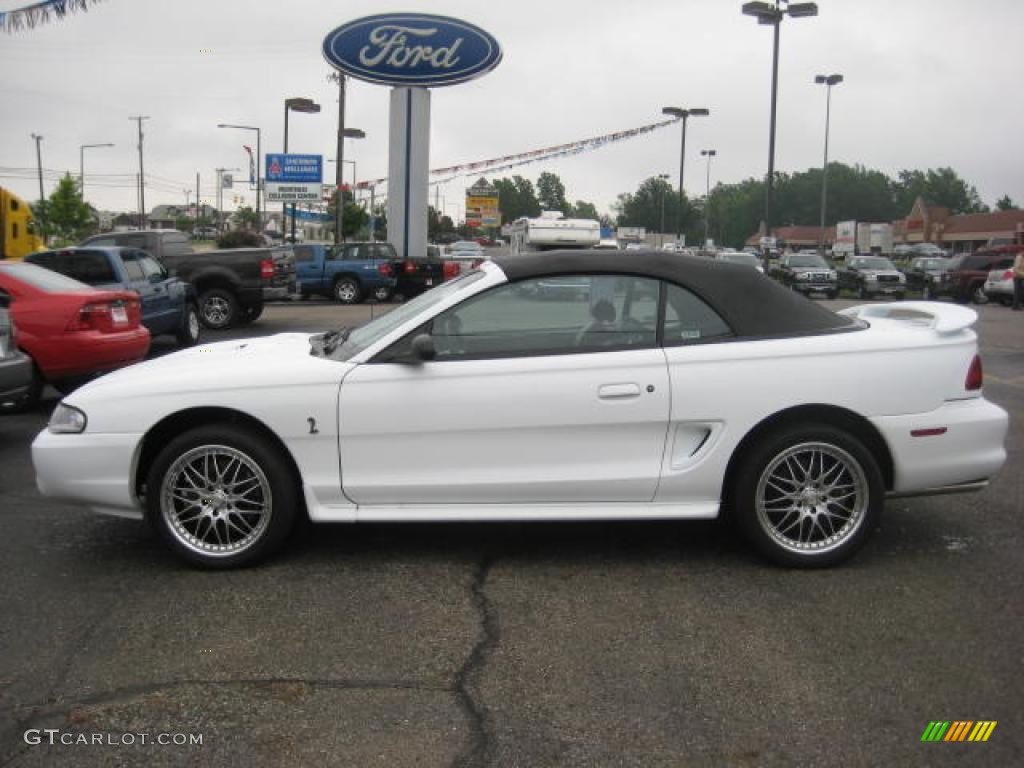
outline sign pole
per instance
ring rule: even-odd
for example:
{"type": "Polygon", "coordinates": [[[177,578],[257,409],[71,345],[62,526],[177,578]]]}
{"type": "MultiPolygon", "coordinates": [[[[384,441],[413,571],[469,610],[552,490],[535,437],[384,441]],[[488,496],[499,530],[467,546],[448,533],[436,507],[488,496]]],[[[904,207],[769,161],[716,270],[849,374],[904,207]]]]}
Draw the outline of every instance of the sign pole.
{"type": "Polygon", "coordinates": [[[345,75],[338,71],[339,96],[338,100],[339,106],[337,139],[336,158],[335,191],[336,197],[335,235],[334,239],[335,244],[341,244],[343,240],[343,216],[344,204],[343,181],[344,143],[345,113],[345,75]]]}

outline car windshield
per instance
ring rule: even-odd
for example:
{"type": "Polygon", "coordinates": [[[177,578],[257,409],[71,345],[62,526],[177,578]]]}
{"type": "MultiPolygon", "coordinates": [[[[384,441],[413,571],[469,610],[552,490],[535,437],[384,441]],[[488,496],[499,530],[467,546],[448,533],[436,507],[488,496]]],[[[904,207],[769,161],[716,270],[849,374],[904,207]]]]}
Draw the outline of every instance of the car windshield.
{"type": "Polygon", "coordinates": [[[855,259],[851,264],[851,266],[862,269],[881,270],[894,270],[895,268],[890,260],[882,257],[873,257],[871,258],[863,258],[855,259]]]}
{"type": "Polygon", "coordinates": [[[718,259],[724,261],[752,266],[760,266],[760,261],[755,255],[748,253],[742,253],[736,252],[734,253],[723,253],[718,255],[718,259]]]}
{"type": "Polygon", "coordinates": [[[60,293],[88,291],[93,290],[86,284],[46,268],[27,263],[11,263],[7,264],[0,264],[0,274],[7,275],[32,287],[47,293],[60,293]]]}
{"type": "Polygon", "coordinates": [[[925,270],[944,269],[947,265],[947,260],[940,258],[930,258],[921,260],[920,264],[920,268],[925,270]]]}
{"type": "MultiPolygon", "coordinates": [[[[484,271],[473,270],[451,280],[399,306],[395,309],[363,325],[344,333],[340,338],[341,342],[328,353],[330,358],[341,361],[348,360],[415,316],[444,301],[459,291],[484,277],[484,271]]],[[[318,354],[316,344],[312,353],[318,354]]]]}
{"type": "Polygon", "coordinates": [[[829,268],[828,263],[819,254],[797,254],[790,257],[788,264],[792,267],[810,267],[829,268]]]}

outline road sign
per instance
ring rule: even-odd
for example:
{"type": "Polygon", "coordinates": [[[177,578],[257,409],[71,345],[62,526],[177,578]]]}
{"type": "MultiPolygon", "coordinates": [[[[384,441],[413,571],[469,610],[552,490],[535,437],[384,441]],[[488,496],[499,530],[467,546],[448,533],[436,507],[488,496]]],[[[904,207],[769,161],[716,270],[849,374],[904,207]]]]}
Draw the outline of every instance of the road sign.
{"type": "Polygon", "coordinates": [[[319,202],[321,198],[321,186],[320,182],[300,184],[287,184],[268,182],[266,186],[266,198],[268,202],[319,202]]]}
{"type": "Polygon", "coordinates": [[[278,154],[266,154],[266,182],[271,183],[302,184],[314,183],[318,185],[322,182],[322,155],[278,154]]]}

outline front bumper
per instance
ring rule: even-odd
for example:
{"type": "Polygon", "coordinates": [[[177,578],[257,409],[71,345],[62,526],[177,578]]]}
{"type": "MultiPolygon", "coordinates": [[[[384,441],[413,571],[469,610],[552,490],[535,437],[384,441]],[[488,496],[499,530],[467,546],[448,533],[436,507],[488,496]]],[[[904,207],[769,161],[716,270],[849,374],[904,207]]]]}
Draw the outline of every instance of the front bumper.
{"type": "Polygon", "coordinates": [[[831,282],[804,282],[798,281],[793,283],[794,290],[803,293],[821,293],[828,294],[837,293],[839,289],[837,283],[831,282]]]}
{"type": "Polygon", "coordinates": [[[909,495],[992,478],[1006,461],[1005,441],[1009,419],[1006,411],[981,397],[966,400],[948,401],[934,411],[919,414],[879,417],[871,419],[889,446],[894,465],[894,494],[909,495]],[[910,433],[914,430],[930,430],[946,428],[943,434],[915,437],[910,433]]]}
{"type": "Polygon", "coordinates": [[[54,434],[44,429],[32,443],[32,459],[39,491],[49,497],[84,504],[99,512],[135,519],[143,519],[143,510],[134,492],[133,483],[137,450],[142,438],[142,434],[98,434],[86,432],[79,434],[54,434]]]}

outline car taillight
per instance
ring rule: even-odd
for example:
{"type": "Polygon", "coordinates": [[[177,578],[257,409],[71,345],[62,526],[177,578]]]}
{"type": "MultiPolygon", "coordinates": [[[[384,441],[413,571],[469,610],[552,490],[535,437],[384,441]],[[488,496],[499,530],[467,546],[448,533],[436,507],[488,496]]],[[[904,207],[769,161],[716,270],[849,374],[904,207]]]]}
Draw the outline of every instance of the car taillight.
{"type": "Polygon", "coordinates": [[[972,391],[981,390],[983,383],[983,370],[980,356],[975,355],[970,365],[965,382],[965,390],[972,391]]]}
{"type": "Polygon", "coordinates": [[[460,272],[460,265],[456,262],[445,262],[443,265],[443,276],[445,280],[451,279],[457,276],[460,272]]]}
{"type": "Polygon", "coordinates": [[[1013,270],[1006,270],[1003,274],[1001,280],[1012,280],[1014,276],[1013,270]]]}
{"type": "Polygon", "coordinates": [[[77,314],[68,325],[67,331],[99,330],[105,325],[110,326],[112,308],[109,302],[93,302],[82,305],[77,314]]]}
{"type": "Polygon", "coordinates": [[[274,277],[274,264],[272,259],[263,259],[260,263],[260,273],[262,279],[269,279],[274,277]]]}
{"type": "Polygon", "coordinates": [[[412,274],[417,271],[417,267],[416,263],[410,260],[403,262],[403,271],[407,274],[412,274]]]}
{"type": "Polygon", "coordinates": [[[383,263],[377,266],[377,270],[380,275],[386,277],[390,277],[393,275],[393,271],[392,266],[388,263],[383,263]]]}

